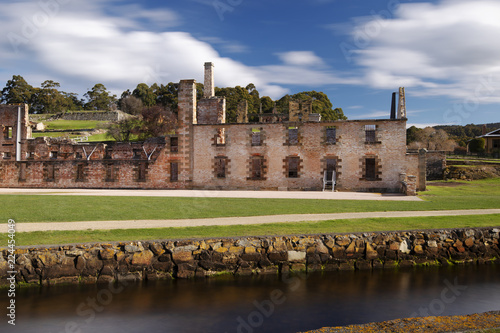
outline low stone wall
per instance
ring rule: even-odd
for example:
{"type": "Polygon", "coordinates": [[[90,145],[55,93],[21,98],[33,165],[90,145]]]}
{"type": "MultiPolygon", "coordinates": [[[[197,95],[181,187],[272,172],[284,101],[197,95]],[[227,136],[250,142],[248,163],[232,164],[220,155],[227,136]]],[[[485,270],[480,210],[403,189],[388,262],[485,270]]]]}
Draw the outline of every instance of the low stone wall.
{"type": "MultiPolygon", "coordinates": [[[[499,244],[500,228],[465,229],[345,234],[269,237],[249,237],[234,239],[171,240],[138,242],[85,244],[48,247],[29,247],[16,249],[16,282],[23,283],[55,284],[60,283],[93,283],[100,282],[205,277],[227,273],[240,275],[285,273],[291,271],[326,271],[407,267],[419,265],[476,264],[495,262],[500,263],[500,253],[499,244]]],[[[8,251],[4,248],[0,257],[0,279],[2,284],[7,284],[9,276],[8,251]]]]}
{"type": "Polygon", "coordinates": [[[105,111],[107,112],[99,111],[93,112],[89,111],[77,112],[69,112],[55,115],[52,119],[76,120],[93,121],[114,121],[112,122],[120,121],[126,119],[130,117],[130,115],[118,110],[116,111],[105,111]]]}

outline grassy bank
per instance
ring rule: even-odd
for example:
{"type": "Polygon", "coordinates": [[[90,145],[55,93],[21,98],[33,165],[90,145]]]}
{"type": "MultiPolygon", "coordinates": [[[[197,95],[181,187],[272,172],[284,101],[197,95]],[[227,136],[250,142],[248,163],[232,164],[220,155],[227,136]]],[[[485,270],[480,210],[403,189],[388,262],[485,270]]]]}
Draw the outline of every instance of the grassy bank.
{"type": "MultiPolygon", "coordinates": [[[[390,218],[354,219],[312,222],[277,223],[269,224],[252,225],[184,227],[151,229],[90,230],[82,231],[25,232],[16,234],[16,243],[19,246],[25,245],[58,244],[144,240],[171,239],[236,237],[247,236],[310,234],[341,233],[426,229],[463,228],[477,227],[500,226],[500,214],[492,215],[424,217],[390,218]]],[[[0,246],[6,246],[9,238],[4,234],[0,240],[0,246]]]]}
{"type": "Polygon", "coordinates": [[[39,195],[1,195],[2,205],[0,209],[0,223],[6,223],[9,217],[19,222],[58,222],[148,219],[179,219],[292,214],[361,212],[380,211],[410,211],[433,210],[478,209],[500,208],[500,179],[489,179],[480,181],[449,183],[459,186],[429,186],[429,190],[420,194],[423,202],[371,201],[339,200],[268,199],[212,198],[179,198],[143,197],[55,196],[39,195]]]}

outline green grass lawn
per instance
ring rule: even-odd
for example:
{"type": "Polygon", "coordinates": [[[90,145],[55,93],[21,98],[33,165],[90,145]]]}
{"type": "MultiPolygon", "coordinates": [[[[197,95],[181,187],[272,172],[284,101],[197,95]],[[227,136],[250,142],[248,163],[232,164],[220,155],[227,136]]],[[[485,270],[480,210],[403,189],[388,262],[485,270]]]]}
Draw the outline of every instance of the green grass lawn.
{"type": "Polygon", "coordinates": [[[425,201],[420,202],[331,200],[275,199],[213,198],[122,197],[84,196],[10,195],[1,195],[2,205],[0,209],[0,223],[5,223],[11,217],[20,222],[49,222],[147,219],[178,219],[270,215],[285,214],[363,212],[376,211],[405,211],[500,208],[500,178],[468,182],[454,182],[461,185],[455,187],[429,186],[429,190],[418,195],[425,201]]]}
{"type": "Polygon", "coordinates": [[[60,120],[49,121],[44,123],[48,129],[53,130],[69,130],[90,129],[94,129],[98,127],[102,127],[109,122],[103,121],[97,121],[75,120],[68,120],[58,119],[60,120]]]}
{"type": "MultiPolygon", "coordinates": [[[[342,233],[403,230],[457,228],[496,226],[500,225],[500,214],[494,215],[484,215],[449,217],[423,217],[389,218],[355,219],[325,221],[282,223],[251,225],[183,227],[150,229],[92,230],[76,231],[25,232],[16,234],[16,242],[17,246],[26,245],[41,245],[98,242],[127,241],[170,239],[238,237],[247,236],[311,234],[342,233]]],[[[6,246],[9,238],[4,234],[0,241],[0,246],[6,246]]]]}
{"type": "MultiPolygon", "coordinates": [[[[429,190],[418,195],[425,201],[419,202],[332,200],[266,199],[214,198],[191,198],[127,197],[63,196],[31,195],[1,195],[0,223],[5,223],[11,218],[18,222],[54,222],[124,220],[145,219],[178,219],[311,213],[330,213],[384,211],[408,211],[500,208],[500,178],[467,182],[447,182],[456,186],[428,186],[429,190]]],[[[276,234],[300,234],[334,232],[347,232],[460,227],[489,226],[500,226],[500,215],[487,215],[483,216],[398,218],[390,219],[370,219],[301,223],[271,224],[256,226],[236,226],[100,231],[17,233],[18,245],[144,239],[199,237],[211,237],[276,234]]],[[[6,235],[1,235],[0,244],[4,244],[7,239],[6,235]]]]}

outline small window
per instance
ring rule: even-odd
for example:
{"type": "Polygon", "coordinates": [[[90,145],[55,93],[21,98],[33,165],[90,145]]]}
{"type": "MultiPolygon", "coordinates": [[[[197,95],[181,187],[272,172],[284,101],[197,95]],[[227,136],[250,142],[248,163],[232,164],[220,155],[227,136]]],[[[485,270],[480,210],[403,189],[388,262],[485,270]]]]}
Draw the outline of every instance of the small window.
{"type": "Polygon", "coordinates": [[[365,125],[365,142],[370,143],[375,143],[376,141],[376,125],[365,125]]]}
{"type": "Polygon", "coordinates": [[[35,157],[35,152],[27,152],[26,154],[26,158],[29,159],[34,159],[35,157]]]}
{"type": "Polygon", "coordinates": [[[252,131],[252,141],[251,145],[254,146],[261,146],[261,133],[260,129],[256,128],[253,128],[252,131]]]}
{"type": "Polygon", "coordinates": [[[172,182],[177,181],[178,181],[178,162],[173,162],[171,163],[170,164],[170,179],[172,182]]]}
{"type": "Polygon", "coordinates": [[[106,164],[106,177],[105,181],[110,182],[116,181],[115,180],[115,169],[114,164],[106,164]]]}
{"type": "Polygon", "coordinates": [[[75,155],[75,159],[82,159],[82,154],[80,152],[76,152],[75,155]]]}
{"type": "Polygon", "coordinates": [[[216,145],[218,146],[222,146],[226,144],[225,137],[225,129],[223,128],[219,128],[218,130],[217,128],[216,141],[216,145]]]}
{"type": "Polygon", "coordinates": [[[49,155],[50,158],[53,159],[57,159],[58,153],[57,151],[51,151],[49,155]]]}
{"type": "Polygon", "coordinates": [[[137,166],[137,181],[141,182],[146,181],[147,165],[147,163],[139,163],[137,166]]]}
{"type": "Polygon", "coordinates": [[[493,148],[500,148],[500,140],[496,139],[494,140],[493,141],[493,148]]]}
{"type": "Polygon", "coordinates": [[[55,177],[55,169],[53,164],[47,164],[46,167],[46,181],[54,181],[55,177]]]}
{"type": "Polygon", "coordinates": [[[171,137],[170,140],[170,152],[177,153],[178,151],[178,137],[171,137]]]}
{"type": "Polygon", "coordinates": [[[84,166],[83,164],[79,164],[77,165],[76,174],[76,181],[84,181],[85,176],[84,171],[84,166]]]}
{"type": "Polygon", "coordinates": [[[12,137],[13,133],[12,135],[13,130],[12,126],[5,126],[4,129],[4,139],[12,139],[12,137]]]}
{"type": "Polygon", "coordinates": [[[215,169],[216,177],[219,178],[226,178],[227,158],[225,157],[216,157],[215,160],[215,169]]]}
{"type": "Polygon", "coordinates": [[[3,154],[3,158],[6,159],[10,159],[11,157],[11,153],[9,152],[4,152],[3,154]]]}
{"type": "Polygon", "coordinates": [[[365,161],[365,179],[370,180],[374,180],[377,178],[376,175],[376,162],[375,158],[367,158],[365,161]]]}
{"type": "Polygon", "coordinates": [[[336,142],[336,128],[334,127],[327,127],[326,130],[326,143],[329,144],[335,144],[336,142]]]}
{"type": "Polygon", "coordinates": [[[299,170],[299,161],[300,161],[299,157],[289,157],[288,160],[288,178],[298,178],[299,176],[298,172],[299,170]]]}
{"type": "Polygon", "coordinates": [[[298,145],[298,128],[296,127],[290,127],[288,130],[288,144],[291,145],[298,145]]]}
{"type": "Polygon", "coordinates": [[[253,156],[251,160],[251,179],[262,179],[263,175],[263,158],[259,156],[253,156]]]}

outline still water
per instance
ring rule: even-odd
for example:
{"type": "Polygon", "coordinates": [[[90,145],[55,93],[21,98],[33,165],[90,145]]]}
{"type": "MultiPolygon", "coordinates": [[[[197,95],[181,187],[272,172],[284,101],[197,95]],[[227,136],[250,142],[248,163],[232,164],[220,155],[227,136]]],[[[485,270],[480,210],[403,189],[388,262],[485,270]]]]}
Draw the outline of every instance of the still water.
{"type": "MultiPolygon", "coordinates": [[[[8,325],[3,313],[0,332],[104,332],[109,333],[146,332],[297,332],[328,326],[336,326],[387,320],[405,317],[428,315],[459,315],[496,310],[500,310],[500,265],[440,268],[426,268],[392,271],[316,273],[310,275],[250,277],[221,277],[199,280],[162,281],[153,283],[79,286],[56,286],[44,288],[20,288],[16,295],[16,326],[8,325]]],[[[1,290],[0,301],[4,310],[8,300],[6,290],[1,290]]]]}

